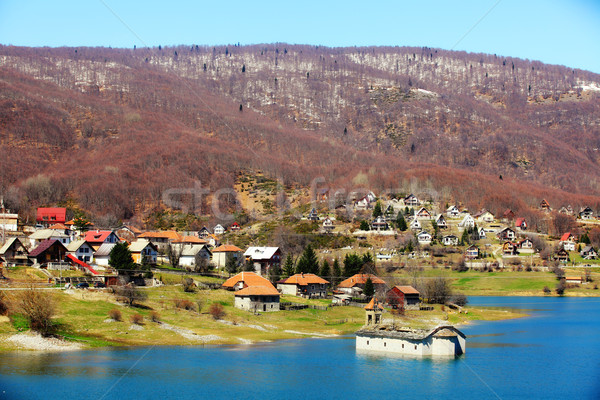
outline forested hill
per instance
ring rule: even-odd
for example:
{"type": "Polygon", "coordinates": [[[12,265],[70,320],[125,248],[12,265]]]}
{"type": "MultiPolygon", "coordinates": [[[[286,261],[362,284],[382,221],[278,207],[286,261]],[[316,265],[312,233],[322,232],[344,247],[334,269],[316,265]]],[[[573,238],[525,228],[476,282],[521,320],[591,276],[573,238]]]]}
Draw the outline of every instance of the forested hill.
{"type": "Polygon", "coordinates": [[[158,205],[165,188],[190,187],[196,180],[213,190],[234,185],[238,172],[259,170],[288,184],[307,185],[321,175],[330,186],[366,186],[374,190],[432,188],[447,200],[490,209],[532,207],[544,196],[554,204],[593,205],[599,204],[600,74],[514,58],[422,48],[333,48],[278,44],[270,45],[212,47],[188,46],[141,49],[0,47],[0,138],[3,150],[0,160],[0,190],[10,206],[24,212],[36,205],[56,203],[68,198],[94,214],[126,219],[158,205]]]}

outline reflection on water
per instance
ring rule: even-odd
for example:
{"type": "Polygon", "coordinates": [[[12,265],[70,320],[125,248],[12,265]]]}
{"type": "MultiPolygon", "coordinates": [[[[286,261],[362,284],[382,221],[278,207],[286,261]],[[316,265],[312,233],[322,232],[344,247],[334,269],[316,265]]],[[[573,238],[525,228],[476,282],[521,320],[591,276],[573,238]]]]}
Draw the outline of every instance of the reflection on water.
{"type": "Polygon", "coordinates": [[[541,303],[531,318],[491,322],[482,322],[462,328],[468,337],[466,354],[458,358],[414,358],[404,355],[384,356],[380,354],[356,353],[353,337],[281,341],[250,346],[197,347],[112,348],[62,353],[41,353],[19,352],[0,355],[0,399],[67,399],[84,397],[95,399],[251,399],[307,399],[342,398],[346,400],[372,398],[443,398],[480,399],[491,398],[535,400],[559,398],[600,399],[598,373],[600,366],[600,302],[595,299],[527,298],[470,298],[472,304],[495,306],[506,305],[533,308],[532,303],[541,303]]]}

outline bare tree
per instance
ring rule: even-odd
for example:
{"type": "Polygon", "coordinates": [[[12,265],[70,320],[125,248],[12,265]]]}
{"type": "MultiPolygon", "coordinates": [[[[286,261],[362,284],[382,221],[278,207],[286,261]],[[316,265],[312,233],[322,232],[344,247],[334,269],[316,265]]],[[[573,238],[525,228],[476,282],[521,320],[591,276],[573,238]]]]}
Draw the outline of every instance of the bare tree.
{"type": "Polygon", "coordinates": [[[55,304],[54,299],[51,294],[32,287],[23,291],[17,295],[15,300],[16,310],[27,318],[31,329],[44,335],[50,334],[53,330],[52,318],[55,312],[55,304]]]}

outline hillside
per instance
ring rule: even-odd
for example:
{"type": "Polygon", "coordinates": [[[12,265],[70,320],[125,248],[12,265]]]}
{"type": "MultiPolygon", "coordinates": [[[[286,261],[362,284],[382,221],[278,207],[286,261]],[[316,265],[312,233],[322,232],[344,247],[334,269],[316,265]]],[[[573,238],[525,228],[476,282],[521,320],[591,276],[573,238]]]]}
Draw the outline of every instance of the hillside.
{"type": "MultiPolygon", "coordinates": [[[[270,45],[215,47],[184,46],[173,48],[137,49],[0,47],[0,137],[4,156],[0,161],[0,189],[8,206],[28,216],[36,205],[63,203],[81,207],[106,223],[140,217],[163,206],[165,191],[178,188],[180,208],[210,215],[210,202],[189,198],[189,188],[200,187],[213,194],[220,189],[236,187],[241,172],[261,171],[285,187],[335,187],[347,190],[369,187],[377,192],[422,192],[440,202],[457,201],[473,208],[486,207],[496,213],[507,206],[517,210],[537,205],[544,197],[556,208],[566,204],[600,206],[598,151],[600,147],[600,75],[518,59],[423,48],[330,48],[278,44],[270,45]]],[[[235,195],[219,197],[223,209],[240,212],[239,203],[235,195]]]]}

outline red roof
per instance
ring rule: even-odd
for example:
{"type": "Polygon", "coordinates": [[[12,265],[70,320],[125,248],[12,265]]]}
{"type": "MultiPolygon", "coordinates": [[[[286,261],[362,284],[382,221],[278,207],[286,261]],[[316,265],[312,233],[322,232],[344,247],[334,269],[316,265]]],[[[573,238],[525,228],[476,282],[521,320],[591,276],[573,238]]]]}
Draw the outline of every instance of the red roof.
{"type": "Polygon", "coordinates": [[[66,208],[37,208],[36,222],[40,222],[65,223],[66,221],[66,208]]]}
{"type": "Polygon", "coordinates": [[[419,295],[419,293],[414,287],[410,286],[394,286],[404,294],[415,294],[419,295]]]}
{"type": "Polygon", "coordinates": [[[306,273],[304,274],[296,274],[284,280],[282,283],[287,284],[295,284],[299,286],[306,286],[310,284],[328,284],[328,281],[314,274],[310,273],[306,273]]]}
{"type": "Polygon", "coordinates": [[[272,285],[270,286],[250,286],[240,290],[235,293],[235,296],[248,296],[252,295],[271,296],[279,296],[280,294],[272,285]]]}
{"type": "Polygon", "coordinates": [[[382,310],[384,309],[382,305],[378,302],[374,296],[369,303],[363,308],[366,310],[373,310],[377,309],[382,310]]]}
{"type": "Polygon", "coordinates": [[[520,226],[519,227],[524,223],[526,222],[525,219],[525,218],[520,217],[516,219],[516,226],[520,226]]]}
{"type": "Polygon", "coordinates": [[[227,245],[222,245],[216,248],[212,251],[213,253],[218,252],[242,252],[244,251],[236,246],[232,245],[225,244],[227,245]]]}
{"type": "Polygon", "coordinates": [[[567,232],[565,233],[561,236],[560,242],[561,241],[569,241],[569,239],[570,239],[572,235],[571,232],[567,232]]]}
{"type": "Polygon", "coordinates": [[[341,282],[337,287],[343,287],[350,288],[358,285],[362,285],[366,284],[367,279],[371,277],[371,280],[374,285],[379,284],[386,284],[383,280],[371,274],[357,274],[341,282]]]}
{"type": "Polygon", "coordinates": [[[273,287],[271,283],[266,279],[260,276],[253,272],[241,272],[225,281],[221,287],[228,289],[232,288],[236,285],[241,281],[244,285],[244,287],[253,286],[262,286],[273,287]]]}
{"type": "Polygon", "coordinates": [[[91,231],[87,231],[84,240],[89,242],[90,243],[94,244],[99,243],[103,243],[106,239],[112,232],[113,231],[107,230],[93,230],[91,231]]]}

